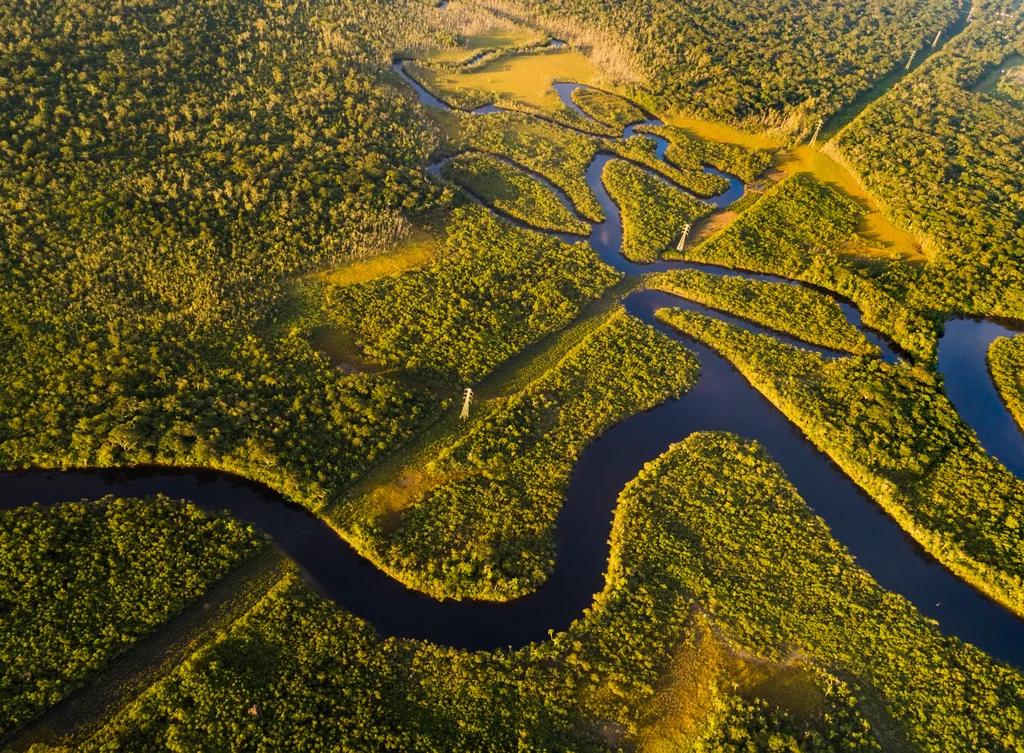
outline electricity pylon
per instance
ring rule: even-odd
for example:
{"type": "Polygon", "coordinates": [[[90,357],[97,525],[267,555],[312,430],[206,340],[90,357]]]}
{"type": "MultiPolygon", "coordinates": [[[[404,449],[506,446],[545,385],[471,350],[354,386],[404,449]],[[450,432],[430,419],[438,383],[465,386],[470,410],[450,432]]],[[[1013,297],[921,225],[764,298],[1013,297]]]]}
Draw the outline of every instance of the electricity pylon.
{"type": "Polygon", "coordinates": [[[810,142],[810,146],[813,147],[823,125],[823,118],[819,118],[819,121],[813,134],[810,142]]]}
{"type": "Polygon", "coordinates": [[[933,41],[931,47],[935,48],[937,44],[942,33],[942,29],[939,29],[933,41]]]}
{"type": "Polygon", "coordinates": [[[676,250],[680,252],[684,250],[686,240],[691,229],[691,224],[687,223],[684,227],[681,237],[677,245],[676,250]]]}
{"type": "Polygon", "coordinates": [[[914,50],[911,55],[905,67],[905,72],[910,70],[912,64],[916,56],[917,50],[914,50]]]}
{"type": "Polygon", "coordinates": [[[469,417],[470,405],[474,397],[473,390],[467,387],[464,392],[464,401],[461,413],[461,419],[466,421],[469,417]]]}

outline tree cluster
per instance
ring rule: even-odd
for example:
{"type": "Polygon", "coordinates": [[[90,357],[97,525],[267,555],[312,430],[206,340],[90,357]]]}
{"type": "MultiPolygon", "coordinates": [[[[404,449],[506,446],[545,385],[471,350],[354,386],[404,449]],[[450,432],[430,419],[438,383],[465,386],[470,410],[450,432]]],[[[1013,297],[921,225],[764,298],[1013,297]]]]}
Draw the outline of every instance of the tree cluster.
{"type": "Polygon", "coordinates": [[[1024,432],[1024,335],[1011,338],[998,338],[991,346],[988,353],[988,366],[994,382],[1004,401],[1020,427],[1024,432]]]}
{"type": "Polygon", "coordinates": [[[424,269],[350,286],[327,289],[325,309],[338,325],[355,333],[363,351],[369,359],[386,366],[400,368],[437,382],[471,384],[488,374],[494,367],[546,333],[562,328],[577,316],[583,304],[599,295],[618,278],[585,243],[568,244],[506,223],[481,206],[469,205],[452,212],[438,261],[424,269]]]}
{"type": "Polygon", "coordinates": [[[635,164],[621,160],[611,160],[604,167],[602,179],[609,194],[619,207],[622,221],[622,239],[621,252],[624,257],[635,262],[655,262],[662,252],[676,244],[686,225],[711,212],[712,208],[635,164]]]}
{"type": "Polygon", "coordinates": [[[463,153],[442,167],[442,175],[460,185],[483,203],[531,226],[536,228],[585,236],[590,233],[590,225],[577,218],[550,189],[510,162],[490,155],[475,153],[463,153]]]}
{"type": "Polygon", "coordinates": [[[922,364],[932,364],[936,356],[937,336],[935,324],[902,303],[871,275],[871,270],[858,267],[839,255],[855,240],[859,209],[855,203],[807,177],[798,173],[776,185],[725,229],[705,242],[685,250],[685,258],[693,261],[775,275],[803,281],[851,299],[863,313],[864,323],[884,333],[922,364]]]}
{"type": "Polygon", "coordinates": [[[1024,717],[1024,677],[973,647],[944,636],[905,601],[882,590],[835,541],[759,446],[727,435],[700,434],[680,443],[650,465],[624,491],[617,509],[606,585],[592,606],[568,631],[520,650],[470,653],[419,642],[379,639],[367,624],[321,601],[298,581],[269,595],[246,619],[144,696],[78,749],[151,751],[173,746],[202,748],[214,738],[227,750],[326,749],[396,749],[407,751],[607,750],[609,735],[622,747],[636,743],[641,733],[686,744],[728,744],[729,729],[756,740],[777,735],[800,751],[878,749],[908,744],[925,751],[952,753],[1014,749],[1024,717]],[[719,641],[736,671],[721,667],[687,676],[676,688],[662,683],[684,646],[719,641]],[[651,710],[663,701],[676,709],[697,708],[707,684],[719,689],[720,707],[709,725],[674,727],[670,718],[651,719],[651,710]],[[799,711],[791,707],[795,686],[807,687],[817,701],[799,711]]]}
{"type": "Polygon", "coordinates": [[[807,0],[741,5],[723,0],[530,0],[510,6],[516,12],[541,23],[552,18],[563,24],[608,32],[625,46],[633,63],[635,77],[645,79],[662,109],[681,109],[709,119],[739,122],[755,127],[779,127],[805,134],[816,125],[818,117],[830,115],[868,90],[885,75],[903,66],[912,53],[926,49],[940,29],[950,29],[961,10],[954,0],[913,0],[896,9],[862,0],[835,5],[807,0]]]}
{"type": "Polygon", "coordinates": [[[932,372],[903,364],[892,365],[866,357],[825,360],[819,355],[690,312],[666,309],[657,314],[664,322],[708,344],[724,356],[823,451],[900,523],[925,549],[962,578],[1018,612],[1024,611],[1024,545],[1019,534],[1019,517],[1024,501],[1024,483],[984,452],[972,430],[960,418],[932,372]]]}
{"type": "Polygon", "coordinates": [[[20,508],[0,513],[0,686],[0,739],[56,702],[146,634],[170,618],[263,544],[250,528],[230,519],[210,516],[192,505],[159,496],[146,500],[105,498],[100,501],[20,508]]]}
{"type": "Polygon", "coordinates": [[[975,84],[1014,51],[1024,51],[1024,17],[1019,10],[1004,15],[1005,3],[976,4],[974,21],[955,40],[848,126],[836,140],[837,153],[851,166],[898,224],[927,239],[932,261],[907,279],[902,289],[909,304],[944,315],[953,312],[1024,317],[1024,131],[1020,108],[1001,98],[972,90],[975,84]]]}
{"type": "Polygon", "coordinates": [[[657,275],[647,285],[728,313],[821,347],[869,356],[880,356],[878,347],[870,343],[863,334],[847,320],[841,308],[831,297],[803,286],[768,282],[716,275],[697,270],[673,270],[657,275]]]}
{"type": "Polygon", "coordinates": [[[518,393],[483,404],[464,429],[447,438],[426,461],[428,477],[420,482],[425,491],[398,517],[353,524],[352,536],[373,560],[404,582],[436,597],[506,600],[529,593],[543,583],[554,565],[554,530],[574,465],[584,448],[612,425],[682,393],[696,382],[699,368],[692,354],[619,310],[613,310],[602,323],[551,367],[518,393]]]}

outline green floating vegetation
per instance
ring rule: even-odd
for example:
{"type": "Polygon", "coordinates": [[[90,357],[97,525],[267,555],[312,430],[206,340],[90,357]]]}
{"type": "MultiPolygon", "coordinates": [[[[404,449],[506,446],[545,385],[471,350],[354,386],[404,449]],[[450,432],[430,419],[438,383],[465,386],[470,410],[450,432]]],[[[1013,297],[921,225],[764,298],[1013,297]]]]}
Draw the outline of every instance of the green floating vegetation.
{"type": "Polygon", "coordinates": [[[446,163],[442,169],[442,175],[464,187],[486,204],[537,228],[581,235],[589,234],[590,226],[574,216],[551,190],[520,169],[494,156],[483,154],[463,154],[446,163]]]}
{"type": "Polygon", "coordinates": [[[542,175],[565,193],[581,216],[593,222],[603,221],[604,215],[595,195],[586,183],[585,176],[587,167],[596,155],[598,148],[597,140],[520,113],[498,113],[482,118],[459,118],[456,131],[450,138],[452,152],[471,150],[490,153],[510,160],[542,175]]]}
{"type": "Polygon", "coordinates": [[[604,321],[550,368],[518,393],[483,404],[476,415],[436,448],[416,482],[419,495],[397,519],[392,515],[353,526],[349,537],[363,553],[402,582],[440,598],[508,600],[535,590],[547,577],[554,563],[554,529],[573,467],[583,449],[608,427],[684,392],[695,384],[700,367],[692,353],[616,308],[604,316],[604,321]]]}
{"type": "Polygon", "coordinates": [[[831,297],[802,286],[714,275],[697,270],[672,270],[653,277],[647,285],[740,317],[815,345],[860,355],[879,356],[881,351],[847,320],[841,308],[831,297]]]}
{"type": "Polygon", "coordinates": [[[473,205],[452,212],[439,258],[427,268],[352,286],[326,288],[324,313],[338,325],[355,333],[365,356],[387,367],[399,368],[437,382],[475,383],[497,365],[546,333],[563,327],[575,317],[584,303],[599,296],[619,278],[584,242],[571,245],[503,222],[485,208],[473,205]]]}
{"type": "Polygon", "coordinates": [[[737,176],[747,183],[751,183],[771,166],[773,159],[771,153],[765,150],[752,150],[735,145],[703,140],[690,137],[684,128],[673,126],[646,126],[637,130],[642,133],[649,133],[669,140],[669,146],[666,152],[666,159],[681,169],[688,170],[699,170],[704,166],[709,165],[737,176]]]}
{"type": "Polygon", "coordinates": [[[107,498],[94,502],[61,504],[49,507],[26,507],[0,512],[0,694],[0,739],[53,705],[139,639],[170,618],[263,544],[246,525],[229,519],[210,516],[192,505],[159,496],[148,500],[107,498]]]}
{"type": "Polygon", "coordinates": [[[1021,428],[1024,432],[1024,335],[1011,338],[998,338],[990,347],[988,354],[988,365],[994,381],[1003,400],[1021,428]]]}
{"type": "Polygon", "coordinates": [[[661,321],[707,344],[724,356],[885,509],[933,556],[961,577],[1018,613],[1024,613],[1024,560],[1019,532],[1024,501],[1024,483],[984,452],[971,429],[961,421],[933,373],[919,367],[886,364],[875,359],[855,358],[827,360],[817,355],[691,312],[665,309],[657,313],[661,321]]]}
{"type": "Polygon", "coordinates": [[[729,751],[732,740],[776,741],[790,746],[778,750],[958,753],[1014,749],[1024,717],[1024,676],[975,648],[943,635],[903,599],[881,589],[834,540],[759,445],[727,435],[697,434],[674,446],[625,488],[616,511],[607,583],[591,608],[564,633],[517,651],[466,652],[421,642],[378,638],[369,625],[322,601],[298,581],[283,584],[217,642],[147,692],[77,750],[201,748],[215,735],[226,750],[277,749],[398,749],[411,751],[551,750],[602,751],[644,744],[729,751]]]}
{"type": "Polygon", "coordinates": [[[645,170],[622,160],[610,160],[605,167],[601,178],[611,197],[620,208],[623,228],[622,255],[634,262],[653,262],[680,237],[685,225],[711,212],[711,207],[651,175],[645,170]]]}
{"type": "Polygon", "coordinates": [[[767,191],[760,200],[723,230],[705,242],[686,250],[684,258],[698,262],[777,275],[807,282],[853,300],[862,313],[864,323],[890,336],[898,345],[924,364],[934,363],[938,339],[934,324],[905,306],[864,273],[837,256],[855,237],[859,209],[856,204],[823,185],[801,175],[794,175],[767,191]]]}
{"type": "Polygon", "coordinates": [[[621,130],[630,125],[644,121],[646,117],[644,112],[632,102],[613,94],[595,89],[581,87],[572,91],[571,95],[573,102],[594,119],[621,130]]]}
{"type": "Polygon", "coordinates": [[[1024,213],[1024,124],[1018,107],[970,90],[988,71],[1001,65],[1010,53],[1022,51],[1017,21],[1005,19],[1009,5],[995,3],[978,8],[967,28],[925,64],[845,128],[835,141],[833,153],[842,158],[898,224],[924,239],[931,261],[909,279],[905,289],[907,303],[926,310],[1024,318],[1024,235],[1020,234],[1024,213]]]}

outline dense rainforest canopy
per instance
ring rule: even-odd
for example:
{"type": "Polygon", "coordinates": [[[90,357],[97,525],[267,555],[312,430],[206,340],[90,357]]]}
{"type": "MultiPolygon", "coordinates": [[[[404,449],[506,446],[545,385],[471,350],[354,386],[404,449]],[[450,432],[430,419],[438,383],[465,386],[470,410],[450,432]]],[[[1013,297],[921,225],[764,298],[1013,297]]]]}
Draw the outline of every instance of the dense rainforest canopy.
{"type": "MultiPolygon", "coordinates": [[[[260,482],[316,514],[388,577],[437,598],[505,601],[534,594],[554,573],[556,525],[577,463],[585,449],[616,426],[694,390],[701,371],[693,342],[712,346],[945,566],[1018,613],[1024,613],[1019,525],[1024,484],[988,454],[946,396],[936,365],[943,320],[959,313],[1024,317],[1023,10],[1015,0],[842,0],[450,0],[0,0],[0,469],[166,465],[226,469],[260,482]],[[830,360],[689,312],[659,310],[660,334],[618,304],[641,287],[697,302],[842,353],[830,360]],[[869,208],[914,237],[924,252],[915,265],[863,252],[869,208]],[[622,256],[635,263],[695,262],[705,269],[642,274],[592,243],[613,208],[622,212],[622,256]],[[899,349],[903,362],[888,365],[838,304],[847,300],[899,349]],[[422,106],[409,80],[459,108],[498,103],[506,110],[480,116],[422,106]],[[710,166],[739,177],[748,195],[724,211],[705,202],[731,185],[710,166]],[[460,77],[506,73],[493,91],[459,86],[460,77]],[[777,276],[789,284],[721,276],[725,268],[777,276]],[[551,83],[586,78],[562,107],[551,83]],[[521,91],[504,91],[510,70],[531,72],[521,91]],[[465,386],[477,390],[467,417],[457,411],[465,386]],[[688,224],[698,229],[683,252],[674,246],[688,224]],[[539,80],[549,98],[516,97],[539,80]],[[587,170],[599,156],[609,161],[595,181],[587,170]]],[[[1023,751],[1024,675],[953,636],[863,572],[759,445],[734,435],[698,433],[659,453],[618,496],[603,589],[570,628],[522,648],[475,652],[386,636],[301,583],[294,564],[268,565],[240,619],[203,625],[180,663],[168,662],[85,731],[54,726],[46,740],[85,750],[233,749],[529,750],[868,751],[1023,751]]],[[[244,524],[165,496],[77,501],[0,512],[0,743],[61,711],[61,702],[187,610],[201,622],[204,595],[256,562],[284,557],[244,524]]],[[[987,356],[994,384],[1018,422],[1024,414],[1023,339],[998,339],[987,356]]]]}
{"type": "Polygon", "coordinates": [[[940,30],[950,31],[963,11],[956,0],[904,0],[896,4],[859,0],[835,3],[800,0],[745,2],[729,0],[527,0],[521,3],[505,2],[498,5],[569,32],[593,25],[608,33],[597,44],[615,45],[626,69],[643,81],[664,106],[681,108],[712,119],[739,120],[754,126],[781,126],[797,131],[810,131],[820,117],[829,116],[871,88],[878,79],[905,64],[913,53],[924,51],[940,30]]]}
{"type": "Polygon", "coordinates": [[[903,295],[921,308],[1024,317],[1024,139],[1020,106],[975,88],[986,74],[997,73],[1009,56],[1024,51],[1024,19],[1005,13],[1012,3],[975,4],[978,18],[943,50],[866,111],[839,135],[833,151],[856,171],[898,222],[925,238],[933,263],[911,275],[910,281],[903,284],[903,295]]]}

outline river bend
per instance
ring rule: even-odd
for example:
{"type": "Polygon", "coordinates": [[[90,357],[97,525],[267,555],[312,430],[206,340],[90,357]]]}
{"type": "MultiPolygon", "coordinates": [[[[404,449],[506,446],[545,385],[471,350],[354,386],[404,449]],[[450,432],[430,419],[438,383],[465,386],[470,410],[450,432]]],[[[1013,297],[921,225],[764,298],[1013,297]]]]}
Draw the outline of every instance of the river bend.
{"type": "MultiPolygon", "coordinates": [[[[660,291],[640,290],[623,301],[628,312],[694,351],[702,362],[698,385],[681,397],[625,421],[602,434],[582,454],[574,469],[556,530],[557,560],[550,578],[536,592],[507,603],[439,601],[407,588],[362,558],[324,522],[263,485],[217,471],[142,467],[103,471],[29,471],[0,473],[0,510],[39,502],[45,504],[107,495],[144,496],[159,493],[191,500],[208,511],[226,511],[268,533],[319,593],[372,624],[383,635],[422,639],[472,650],[524,646],[570,627],[603,587],[612,520],[619,492],[646,464],[695,431],[723,431],[759,441],[834,535],[882,587],[905,596],[925,615],[937,620],[942,631],[974,644],[996,657],[1024,668],[1024,622],[941,567],[721,356],[655,321],[654,312],[663,306],[690,309],[834,357],[840,357],[660,291]]],[[[953,403],[977,432],[985,448],[1019,475],[1024,475],[1024,440],[996,395],[984,363],[988,345],[996,336],[1014,332],[993,322],[951,321],[940,343],[939,364],[953,403]]],[[[790,280],[684,263],[635,264],[621,257],[622,226],[619,210],[602,186],[601,171],[611,155],[599,154],[585,175],[606,214],[605,222],[595,224],[587,240],[604,261],[629,276],[667,269],[696,267],[717,273],[786,282],[790,280]]],[[[860,326],[860,315],[850,303],[841,303],[849,320],[881,347],[888,362],[899,358],[885,339],[860,326]]],[[[730,181],[728,192],[707,202],[723,208],[744,194],[739,179],[714,171],[730,181]]],[[[426,105],[445,108],[396,64],[426,105]]],[[[570,99],[576,84],[557,84],[562,101],[588,118],[570,99]]],[[[658,138],[658,158],[663,158],[667,142],[658,138]]],[[[573,212],[564,194],[545,182],[573,212]]],[[[485,116],[494,107],[478,110],[473,116],[485,116]]]]}

